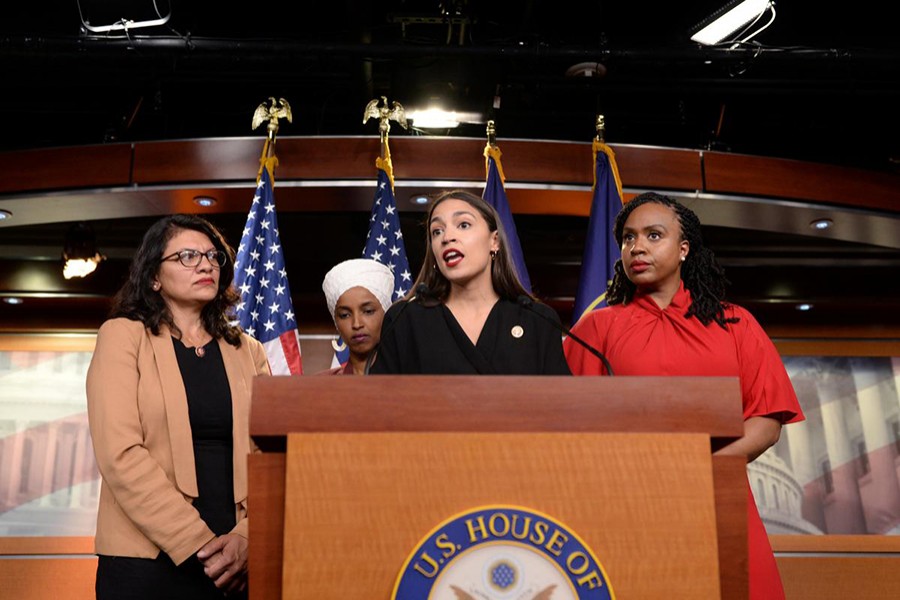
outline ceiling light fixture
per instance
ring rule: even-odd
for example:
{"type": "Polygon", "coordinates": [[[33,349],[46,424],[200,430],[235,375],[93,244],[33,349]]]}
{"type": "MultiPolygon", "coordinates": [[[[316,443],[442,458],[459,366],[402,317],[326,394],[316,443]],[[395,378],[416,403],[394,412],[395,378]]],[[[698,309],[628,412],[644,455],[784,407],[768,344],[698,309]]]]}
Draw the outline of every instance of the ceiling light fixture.
{"type": "Polygon", "coordinates": [[[803,303],[796,305],[795,309],[802,312],[806,312],[809,311],[813,308],[813,304],[804,303],[803,303]]]}
{"type": "Polygon", "coordinates": [[[822,231],[832,228],[834,224],[833,220],[826,218],[820,218],[822,219],[817,219],[810,222],[810,227],[815,230],[822,231]]]}
{"type": "Polygon", "coordinates": [[[213,206],[217,203],[217,199],[209,196],[197,196],[193,198],[193,202],[198,205],[202,207],[209,207],[213,206]]]}
{"type": "Polygon", "coordinates": [[[596,62],[583,62],[572,65],[566,70],[565,77],[603,77],[607,74],[607,69],[604,64],[594,61],[596,62]]]}
{"type": "Polygon", "coordinates": [[[4,209],[0,209],[0,220],[6,220],[11,218],[13,214],[13,213],[9,211],[4,209]]]}
{"type": "Polygon", "coordinates": [[[97,251],[94,232],[90,226],[82,222],[74,225],[67,232],[64,246],[63,255],[64,262],[63,275],[66,280],[75,277],[84,277],[95,271],[97,266],[106,258],[97,251]]]}
{"type": "Polygon", "coordinates": [[[770,0],[733,0],[705,19],[695,27],[691,40],[703,45],[716,45],[722,43],[731,43],[740,44],[748,41],[769,26],[775,20],[775,12],[774,3],[770,0]],[[769,21],[742,39],[736,39],[746,34],[749,30],[768,10],[772,13],[769,21]]]}
{"type": "Polygon", "coordinates": [[[18,297],[4,297],[3,300],[6,304],[13,305],[19,305],[24,303],[23,299],[18,297]]]}
{"type": "Polygon", "coordinates": [[[410,200],[413,204],[420,205],[424,205],[428,204],[429,200],[428,196],[422,195],[415,195],[410,198],[410,200]]]}
{"type": "Polygon", "coordinates": [[[77,1],[82,26],[87,31],[94,33],[107,33],[115,31],[121,31],[126,32],[132,29],[161,26],[167,24],[171,17],[171,2],[168,14],[162,15],[159,11],[156,0],[141,0],[124,3],[120,2],[112,3],[85,2],[87,17],[82,9],[82,0],[77,1]],[[126,11],[132,13],[145,15],[149,18],[138,20],[119,16],[126,11]],[[96,22],[100,20],[117,19],[109,25],[90,25],[91,18],[96,22]]]}

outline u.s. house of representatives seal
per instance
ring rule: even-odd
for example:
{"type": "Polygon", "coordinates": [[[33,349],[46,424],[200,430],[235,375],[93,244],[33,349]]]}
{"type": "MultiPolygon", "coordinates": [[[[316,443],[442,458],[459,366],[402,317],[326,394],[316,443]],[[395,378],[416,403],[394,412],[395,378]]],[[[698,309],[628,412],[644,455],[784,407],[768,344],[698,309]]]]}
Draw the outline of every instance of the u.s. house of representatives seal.
{"type": "Polygon", "coordinates": [[[409,556],[399,573],[391,598],[396,600],[613,600],[615,595],[604,569],[591,550],[574,532],[552,517],[527,508],[515,506],[488,506],[476,508],[451,518],[439,525],[422,540],[409,556]]]}

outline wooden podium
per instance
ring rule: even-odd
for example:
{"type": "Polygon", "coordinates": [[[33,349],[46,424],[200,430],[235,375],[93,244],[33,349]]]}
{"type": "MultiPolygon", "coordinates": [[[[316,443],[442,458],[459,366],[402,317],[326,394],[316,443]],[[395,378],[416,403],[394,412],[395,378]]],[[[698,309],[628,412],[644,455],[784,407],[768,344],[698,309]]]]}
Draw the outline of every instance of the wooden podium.
{"type": "Polygon", "coordinates": [[[250,598],[388,599],[403,562],[427,533],[450,516],[484,505],[521,505],[553,516],[580,536],[603,566],[617,598],[747,598],[747,486],[743,459],[711,456],[712,451],[743,435],[739,382],[731,378],[440,376],[317,377],[257,377],[254,382],[250,432],[262,451],[249,458],[250,598]]]}

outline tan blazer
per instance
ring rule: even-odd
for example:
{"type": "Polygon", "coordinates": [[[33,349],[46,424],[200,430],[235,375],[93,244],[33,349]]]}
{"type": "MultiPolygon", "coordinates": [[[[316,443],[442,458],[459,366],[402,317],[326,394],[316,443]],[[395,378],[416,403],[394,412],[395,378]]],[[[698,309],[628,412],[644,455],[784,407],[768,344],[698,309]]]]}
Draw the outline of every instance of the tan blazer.
{"type": "MultiPolygon", "coordinates": [[[[186,395],[169,330],[163,325],[158,336],[152,335],[140,322],[120,318],[106,321],[100,329],[87,378],[88,417],[93,444],[102,480],[95,543],[96,552],[103,555],[155,558],[162,549],[178,565],[215,537],[191,503],[198,494],[191,432],[186,395]]],[[[249,410],[252,378],[258,374],[269,374],[265,351],[258,341],[243,334],[241,348],[236,348],[219,339],[219,344],[232,395],[233,417],[233,471],[237,524],[233,532],[247,537],[247,456],[252,449],[249,434],[249,410]]]]}

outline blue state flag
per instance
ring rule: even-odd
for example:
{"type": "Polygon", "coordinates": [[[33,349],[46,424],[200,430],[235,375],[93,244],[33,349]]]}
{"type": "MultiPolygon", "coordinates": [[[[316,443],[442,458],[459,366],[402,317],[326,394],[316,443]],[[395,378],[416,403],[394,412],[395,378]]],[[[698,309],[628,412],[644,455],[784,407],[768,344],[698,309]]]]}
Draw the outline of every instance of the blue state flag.
{"type": "Polygon", "coordinates": [[[508,202],[503,182],[502,169],[500,162],[500,152],[498,147],[489,145],[484,149],[487,162],[487,176],[483,199],[497,211],[504,230],[515,270],[522,285],[528,293],[532,292],[530,279],[517,233],[515,223],[508,202]]]}
{"type": "MultiPolygon", "coordinates": [[[[404,297],[410,290],[413,283],[406,252],[397,209],[390,178],[384,169],[379,168],[377,184],[369,224],[369,229],[362,256],[383,263],[390,268],[394,276],[394,289],[391,300],[396,301],[404,297]]],[[[349,351],[345,343],[335,346],[335,356],[332,366],[345,365],[349,359],[349,351]]]]}
{"type": "Polygon", "coordinates": [[[235,285],[241,297],[236,310],[239,323],[244,331],[261,342],[265,348],[272,373],[276,375],[302,375],[302,360],[296,318],[293,308],[277,221],[272,180],[268,168],[263,168],[247,219],[237,253],[235,269],[235,285]]]}
{"type": "Polygon", "coordinates": [[[593,196],[578,289],[574,304],[573,322],[577,322],[583,315],[595,309],[606,306],[606,296],[607,288],[613,277],[615,262],[619,254],[619,249],[613,233],[615,218],[622,208],[622,188],[613,150],[606,145],[595,139],[593,146],[595,173],[593,196]]]}

